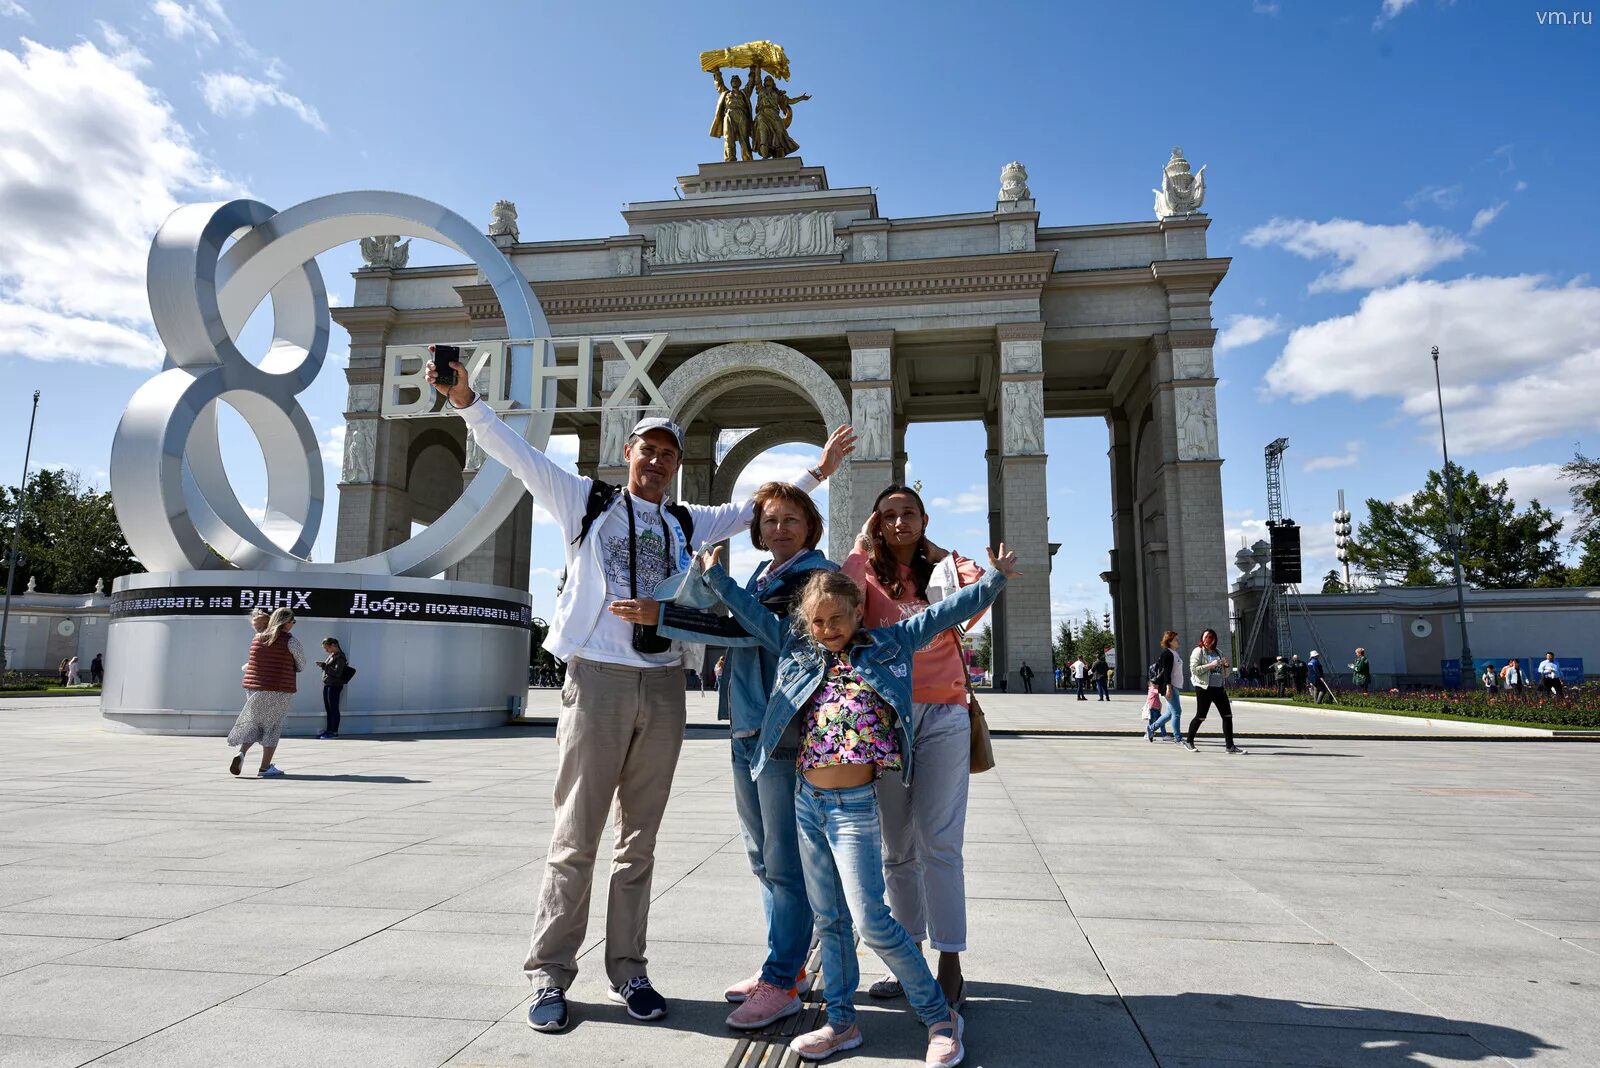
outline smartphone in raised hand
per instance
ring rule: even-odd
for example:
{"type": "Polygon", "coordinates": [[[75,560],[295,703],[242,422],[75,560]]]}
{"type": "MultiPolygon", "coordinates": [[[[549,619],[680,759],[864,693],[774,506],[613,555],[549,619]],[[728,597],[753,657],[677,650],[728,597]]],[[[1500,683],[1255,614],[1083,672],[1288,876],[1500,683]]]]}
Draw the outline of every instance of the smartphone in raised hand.
{"type": "Polygon", "coordinates": [[[436,375],[436,382],[444,387],[456,385],[457,375],[451,363],[460,361],[460,346],[439,344],[429,346],[436,375]]]}

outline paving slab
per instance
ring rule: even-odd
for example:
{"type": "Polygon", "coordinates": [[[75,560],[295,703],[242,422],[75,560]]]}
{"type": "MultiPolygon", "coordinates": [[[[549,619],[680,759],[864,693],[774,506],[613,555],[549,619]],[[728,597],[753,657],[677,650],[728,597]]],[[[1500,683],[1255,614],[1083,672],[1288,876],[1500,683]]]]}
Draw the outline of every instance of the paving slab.
{"type": "MultiPolygon", "coordinates": [[[[442,736],[284,741],[282,763],[299,777],[283,782],[231,779],[219,739],[141,737],[101,731],[91,699],[0,705],[0,972],[0,1064],[153,1065],[725,1065],[735,1047],[721,990],[755,971],[765,954],[759,891],[748,871],[732,803],[727,741],[708,719],[689,730],[656,857],[649,971],[673,1004],[662,1024],[636,1024],[607,999],[603,960],[610,836],[601,846],[570,1034],[541,1037],[525,1027],[529,989],[520,972],[550,829],[555,746],[550,729],[520,727],[442,736]]],[[[1600,1062],[1600,912],[1600,746],[1544,742],[1361,740],[1291,710],[1249,711],[1250,725],[1323,737],[1252,739],[1248,757],[1226,757],[1207,735],[1199,754],[1103,732],[1128,727],[1130,707],[997,694],[989,717],[1024,733],[997,738],[998,769],[972,779],[968,829],[968,1064],[1156,1068],[1524,1063],[1591,1068],[1600,1062]]],[[[857,992],[868,1046],[842,1063],[919,1065],[924,1034],[901,1003],[882,1005],[857,992]]],[[[882,963],[860,951],[864,984],[882,974],[882,963]]]]}

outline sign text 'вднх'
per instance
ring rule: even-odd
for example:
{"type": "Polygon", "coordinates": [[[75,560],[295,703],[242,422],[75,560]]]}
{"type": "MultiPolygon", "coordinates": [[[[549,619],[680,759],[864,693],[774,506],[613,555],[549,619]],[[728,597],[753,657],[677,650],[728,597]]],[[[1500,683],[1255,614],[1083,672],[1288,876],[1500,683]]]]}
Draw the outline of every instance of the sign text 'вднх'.
{"type": "MultiPolygon", "coordinates": [[[[666,345],[667,333],[454,342],[464,353],[461,362],[473,387],[494,410],[554,410],[558,408],[556,386],[563,381],[572,383],[573,404],[559,406],[564,411],[594,411],[618,407],[668,410],[669,406],[648,372],[666,345]],[[594,354],[598,346],[609,347],[620,360],[624,373],[602,402],[597,402],[594,379],[594,354]],[[637,389],[643,391],[643,403],[627,403],[637,389]],[[525,396],[535,399],[532,408],[516,398],[525,396]]],[[[428,344],[387,346],[384,356],[380,414],[385,418],[413,418],[443,414],[444,400],[428,383],[425,376],[430,355],[428,344]]]]}

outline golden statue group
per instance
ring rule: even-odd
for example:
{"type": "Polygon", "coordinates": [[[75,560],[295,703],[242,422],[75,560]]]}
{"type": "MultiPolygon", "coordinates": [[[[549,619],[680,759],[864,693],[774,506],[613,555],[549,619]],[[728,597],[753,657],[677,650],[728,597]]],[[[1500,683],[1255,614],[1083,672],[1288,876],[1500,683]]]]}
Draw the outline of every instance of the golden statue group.
{"type": "Polygon", "coordinates": [[[702,70],[711,72],[719,97],[710,136],[723,140],[725,161],[780,158],[796,153],[800,147],[788,133],[793,116],[793,105],[809,99],[809,93],[792,97],[776,85],[775,76],[787,81],[790,77],[788,60],[781,46],[767,41],[756,41],[730,48],[701,53],[702,70]],[[739,76],[733,75],[731,84],[724,84],[723,67],[747,67],[749,73],[748,82],[742,84],[739,76]]]}

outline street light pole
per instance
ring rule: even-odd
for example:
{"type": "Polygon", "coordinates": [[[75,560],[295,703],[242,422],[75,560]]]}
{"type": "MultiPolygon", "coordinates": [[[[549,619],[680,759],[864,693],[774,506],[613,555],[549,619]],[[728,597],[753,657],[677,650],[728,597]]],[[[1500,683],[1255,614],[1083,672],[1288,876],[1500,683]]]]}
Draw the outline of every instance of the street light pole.
{"type": "Polygon", "coordinates": [[[13,517],[13,535],[10,548],[3,610],[0,614],[0,675],[9,670],[9,658],[5,642],[8,629],[12,594],[15,576],[20,525],[23,514],[28,473],[31,459],[31,444],[41,392],[35,389],[32,399],[32,410],[25,454],[24,470],[15,513],[13,517]]]}
{"type": "Polygon", "coordinates": [[[1439,365],[1439,349],[1434,345],[1430,351],[1434,367],[1441,428],[1441,439],[1445,470],[1445,491],[1447,499],[1447,523],[1453,562],[1458,605],[1461,651],[1461,682],[1463,686],[1471,686],[1475,673],[1467,626],[1464,591],[1465,587],[1460,548],[1461,530],[1457,520],[1455,506],[1454,481],[1448,453],[1439,365]]]}

